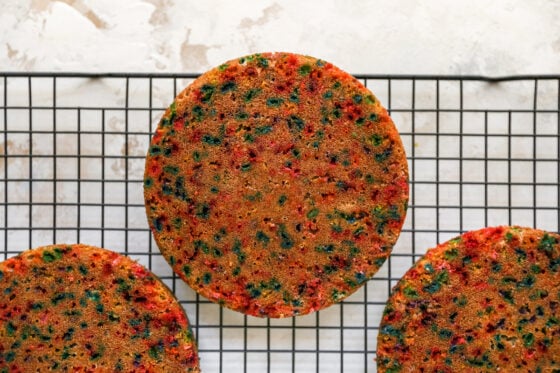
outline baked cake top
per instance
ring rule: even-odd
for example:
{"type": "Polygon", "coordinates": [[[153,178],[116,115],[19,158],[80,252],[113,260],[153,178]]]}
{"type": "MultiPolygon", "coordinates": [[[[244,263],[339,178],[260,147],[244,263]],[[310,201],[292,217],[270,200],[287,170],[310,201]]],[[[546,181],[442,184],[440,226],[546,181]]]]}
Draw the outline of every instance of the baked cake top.
{"type": "Polygon", "coordinates": [[[520,227],[498,227],[469,232],[442,244],[431,250],[410,269],[396,285],[385,309],[379,331],[377,346],[377,366],[379,372],[404,372],[413,371],[440,372],[492,371],[517,372],[546,372],[560,369],[560,250],[558,234],[520,227]]]}
{"type": "Polygon", "coordinates": [[[12,372],[57,370],[64,371],[128,372],[179,371],[199,372],[196,346],[185,313],[168,288],[146,269],[129,258],[107,250],[84,245],[54,245],[27,251],[0,264],[0,371],[12,372]]]}
{"type": "Polygon", "coordinates": [[[178,95],[161,119],[152,139],[146,161],[144,188],[148,220],[160,250],[178,275],[199,293],[230,308],[255,316],[284,317],[316,311],[341,300],[353,292],[376,272],[390,253],[403,225],[408,197],[407,162],[399,135],[390,117],[374,95],[355,78],[327,62],[311,57],[285,53],[263,53],[232,60],[202,75],[178,95]]]}

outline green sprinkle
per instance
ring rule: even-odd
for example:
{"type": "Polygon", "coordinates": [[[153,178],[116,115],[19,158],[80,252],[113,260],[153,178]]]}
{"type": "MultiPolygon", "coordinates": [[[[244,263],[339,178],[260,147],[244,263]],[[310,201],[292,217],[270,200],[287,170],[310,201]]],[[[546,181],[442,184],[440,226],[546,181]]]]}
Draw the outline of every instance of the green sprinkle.
{"type": "Polygon", "coordinates": [[[295,103],[299,103],[299,92],[298,88],[295,88],[290,95],[289,99],[290,101],[295,103]]]}
{"type": "Polygon", "coordinates": [[[496,273],[500,272],[502,268],[502,265],[500,263],[496,262],[497,263],[493,263],[492,267],[492,271],[496,273]]]}
{"type": "Polygon", "coordinates": [[[292,154],[295,158],[299,159],[301,155],[301,153],[298,149],[294,148],[293,150],[292,148],[292,154]]]}
{"type": "Polygon", "coordinates": [[[215,257],[222,257],[223,255],[222,251],[217,247],[213,247],[212,251],[212,255],[215,257]]]}
{"type": "Polygon", "coordinates": [[[538,246],[539,249],[548,252],[552,252],[554,246],[558,243],[555,237],[551,236],[547,233],[545,233],[538,246]]]}
{"type": "Polygon", "coordinates": [[[250,89],[244,96],[244,100],[245,102],[249,102],[255,98],[261,91],[261,89],[255,88],[254,89],[250,89]]]}
{"type": "Polygon", "coordinates": [[[245,195],[244,198],[249,201],[253,202],[257,201],[261,201],[262,199],[262,193],[259,191],[253,194],[245,195]]]}
{"type": "Polygon", "coordinates": [[[237,258],[239,263],[242,264],[244,263],[246,258],[246,254],[242,251],[241,242],[240,240],[236,238],[233,245],[232,250],[235,255],[236,253],[237,258]]]}
{"type": "Polygon", "coordinates": [[[384,325],[379,331],[380,334],[387,335],[391,337],[395,337],[399,340],[403,339],[403,337],[402,332],[398,329],[391,325],[384,325]]]}
{"type": "Polygon", "coordinates": [[[372,145],[377,146],[381,145],[382,141],[383,143],[383,137],[378,134],[374,134],[369,137],[369,141],[372,145]]]}
{"type": "Polygon", "coordinates": [[[333,289],[331,296],[334,301],[338,301],[346,296],[346,293],[337,289],[333,289]]]}
{"type": "Polygon", "coordinates": [[[162,149],[161,147],[156,145],[152,145],[149,149],[149,153],[153,156],[159,155],[162,154],[162,149]]]}
{"type": "Polygon", "coordinates": [[[202,160],[202,156],[200,152],[198,151],[193,151],[192,156],[193,156],[193,160],[196,162],[200,162],[202,160]]]}
{"type": "Polygon", "coordinates": [[[261,56],[257,56],[257,65],[263,68],[267,68],[269,65],[268,60],[265,58],[261,56]]]}
{"type": "Polygon", "coordinates": [[[416,298],[418,297],[418,293],[415,289],[410,286],[406,286],[403,290],[404,295],[408,298],[416,298]]]}
{"type": "Polygon", "coordinates": [[[53,305],[56,305],[62,301],[66,299],[74,299],[74,294],[69,292],[61,292],[63,293],[59,293],[52,298],[51,301],[53,305]]]}
{"type": "Polygon", "coordinates": [[[370,95],[367,95],[365,99],[366,103],[370,104],[374,104],[375,103],[375,99],[374,96],[370,95]]]}
{"type": "Polygon", "coordinates": [[[264,126],[256,127],[255,130],[255,134],[258,135],[264,135],[269,133],[272,132],[272,126],[266,125],[268,126],[264,126]]]}
{"type": "Polygon", "coordinates": [[[521,336],[524,343],[524,346],[529,348],[533,346],[534,342],[535,339],[533,334],[532,333],[528,333],[521,336]]]}
{"type": "Polygon", "coordinates": [[[510,276],[506,276],[500,281],[504,284],[509,284],[516,283],[517,281],[514,277],[510,276]]]}
{"type": "Polygon", "coordinates": [[[63,340],[68,341],[72,340],[75,330],[73,327],[71,327],[64,333],[63,338],[63,340]]]}
{"type": "Polygon", "coordinates": [[[287,196],[285,195],[281,195],[278,200],[278,204],[281,206],[285,206],[284,205],[287,200],[287,196]]]}
{"type": "Polygon", "coordinates": [[[205,203],[200,203],[198,204],[196,209],[196,213],[195,213],[198,218],[206,220],[209,219],[211,210],[210,206],[207,203],[203,202],[205,203]]]}
{"type": "Polygon", "coordinates": [[[206,254],[210,253],[209,252],[209,247],[204,241],[200,240],[195,240],[194,243],[195,250],[201,250],[206,254]]]}
{"type": "Polygon", "coordinates": [[[203,284],[208,284],[210,283],[212,279],[212,275],[208,272],[204,273],[202,280],[205,283],[203,284]]]}
{"type": "Polygon", "coordinates": [[[206,84],[201,87],[200,91],[202,95],[201,100],[202,102],[206,103],[210,101],[215,91],[215,87],[214,85],[206,84]]]}
{"type": "Polygon", "coordinates": [[[353,98],[353,102],[356,104],[360,104],[361,103],[363,98],[360,94],[357,94],[352,97],[353,98]]]}
{"type": "Polygon", "coordinates": [[[155,231],[161,232],[163,229],[163,223],[162,218],[154,218],[152,222],[154,227],[157,230],[155,231]]]}
{"type": "Polygon", "coordinates": [[[144,186],[149,188],[150,187],[153,185],[153,179],[151,177],[147,177],[144,181],[144,186]]]}
{"type": "Polygon", "coordinates": [[[324,245],[321,245],[317,246],[315,250],[319,252],[330,253],[334,252],[335,248],[336,247],[332,244],[328,244],[324,245]]]}
{"type": "Polygon", "coordinates": [[[437,274],[430,284],[424,286],[423,290],[431,294],[435,293],[440,290],[443,284],[447,284],[449,282],[449,278],[447,270],[443,270],[437,274]]]}
{"type": "Polygon", "coordinates": [[[222,141],[220,137],[209,135],[211,134],[206,134],[202,136],[202,141],[207,144],[213,146],[217,146],[221,145],[222,141]]]}
{"type": "Polygon", "coordinates": [[[31,309],[34,310],[40,310],[44,308],[44,304],[40,302],[36,302],[31,304],[31,309]]]}
{"type": "Polygon", "coordinates": [[[249,118],[249,114],[245,112],[238,112],[235,116],[236,119],[239,120],[245,120],[249,118]]]}
{"type": "Polygon", "coordinates": [[[256,239],[261,242],[266,246],[269,242],[270,240],[269,236],[265,234],[265,233],[261,231],[257,231],[256,235],[256,239]]]}
{"type": "Polygon", "coordinates": [[[183,272],[186,277],[189,277],[191,274],[191,270],[190,266],[186,265],[185,264],[182,268],[183,272]]]}
{"type": "Polygon", "coordinates": [[[165,183],[162,186],[162,193],[165,195],[169,195],[171,194],[173,190],[172,188],[169,184],[165,183]]]}
{"type": "Polygon", "coordinates": [[[340,233],[344,230],[343,229],[339,224],[331,224],[331,229],[333,232],[340,233]]]}
{"type": "Polygon", "coordinates": [[[453,333],[451,330],[447,329],[441,329],[438,333],[439,338],[444,339],[450,339],[453,334],[453,333]]]}
{"type": "Polygon", "coordinates": [[[278,235],[281,239],[280,247],[284,249],[289,249],[293,247],[294,243],[293,239],[291,237],[288,233],[284,224],[280,224],[278,232],[278,235]]]}
{"type": "Polygon", "coordinates": [[[374,157],[376,161],[376,162],[381,163],[387,160],[392,154],[392,148],[388,147],[390,148],[387,148],[380,153],[376,153],[374,157]]]}
{"type": "Polygon", "coordinates": [[[511,232],[507,232],[505,235],[506,240],[509,242],[513,239],[513,234],[511,232]]]}
{"type": "Polygon", "coordinates": [[[332,265],[326,265],[323,267],[323,271],[327,274],[331,274],[337,271],[337,267],[332,265]]]}
{"type": "Polygon", "coordinates": [[[89,299],[94,301],[95,302],[100,302],[101,299],[99,291],[95,290],[91,290],[89,289],[87,290],[86,291],[86,297],[89,299]]]}
{"type": "Polygon", "coordinates": [[[11,351],[8,351],[4,356],[6,362],[12,362],[15,358],[15,352],[11,351]]]}
{"type": "Polygon", "coordinates": [[[308,64],[305,64],[299,67],[298,72],[300,75],[306,75],[310,74],[311,70],[312,70],[312,66],[308,64]]]}
{"type": "Polygon", "coordinates": [[[507,290],[499,290],[498,292],[508,303],[513,304],[514,304],[514,301],[513,296],[511,291],[507,290]]]}
{"type": "Polygon", "coordinates": [[[180,229],[182,226],[182,219],[179,217],[175,217],[172,221],[172,223],[175,229],[180,229]]]}
{"type": "Polygon", "coordinates": [[[9,336],[13,336],[15,334],[16,328],[14,324],[10,321],[8,321],[8,323],[6,325],[6,331],[8,335],[9,336]]]}
{"type": "Polygon", "coordinates": [[[220,89],[222,93],[226,93],[230,91],[232,91],[236,89],[236,83],[233,81],[228,81],[222,85],[220,89]]]}
{"type": "Polygon", "coordinates": [[[333,96],[333,92],[329,90],[330,91],[326,91],[323,95],[323,98],[326,99],[331,99],[333,96]]]}
{"type": "Polygon", "coordinates": [[[254,284],[250,283],[246,285],[246,290],[248,291],[251,298],[256,298],[260,296],[261,294],[261,292],[254,284]]]}
{"type": "Polygon", "coordinates": [[[313,208],[306,215],[308,219],[312,219],[318,216],[318,215],[320,211],[318,208],[313,208]]]}
{"type": "Polygon", "coordinates": [[[222,65],[218,66],[218,70],[220,71],[224,71],[228,68],[228,64],[220,64],[222,65]]]}
{"type": "Polygon", "coordinates": [[[45,250],[42,255],[42,260],[48,263],[49,263],[62,258],[62,252],[59,248],[57,251],[56,247],[52,252],[48,250],[45,250]]]}
{"type": "Polygon", "coordinates": [[[236,266],[232,272],[233,277],[234,276],[238,276],[240,274],[241,270],[242,269],[238,266],[237,268],[236,266]]]}
{"type": "Polygon", "coordinates": [[[202,107],[197,105],[193,107],[192,112],[194,117],[196,121],[201,121],[204,116],[204,111],[202,107]]]}
{"type": "Polygon", "coordinates": [[[131,286],[127,283],[125,279],[121,278],[118,278],[116,281],[119,285],[117,289],[117,291],[122,292],[120,293],[125,293],[131,290],[131,286]]]}
{"type": "Polygon", "coordinates": [[[356,272],[354,276],[358,284],[360,284],[368,280],[365,274],[361,272],[356,272]]]}
{"type": "Polygon", "coordinates": [[[529,288],[533,286],[536,281],[535,277],[533,275],[529,275],[527,276],[517,283],[517,288],[529,288]]]}
{"type": "Polygon", "coordinates": [[[243,163],[240,167],[240,168],[242,172],[246,172],[250,170],[252,166],[250,162],[245,162],[247,163],[243,163]]]}
{"type": "Polygon", "coordinates": [[[266,102],[268,107],[278,107],[283,103],[283,99],[281,98],[273,97],[269,97],[266,102]]]}
{"type": "Polygon", "coordinates": [[[553,326],[559,325],[560,323],[559,319],[553,316],[547,320],[546,324],[545,324],[547,328],[551,328],[553,326]]]}

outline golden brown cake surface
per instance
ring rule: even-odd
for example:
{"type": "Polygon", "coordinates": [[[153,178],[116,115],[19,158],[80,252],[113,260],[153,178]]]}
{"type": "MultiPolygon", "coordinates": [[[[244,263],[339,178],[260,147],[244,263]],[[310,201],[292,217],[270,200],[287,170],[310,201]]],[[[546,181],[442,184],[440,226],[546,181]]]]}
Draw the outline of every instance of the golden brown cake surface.
{"type": "Polygon", "coordinates": [[[39,371],[84,372],[199,372],[196,346],[185,313],[168,288],[146,269],[129,258],[107,250],[84,245],[54,245],[28,251],[0,263],[0,372],[32,372],[39,371]]]}
{"type": "Polygon", "coordinates": [[[310,57],[286,53],[264,53],[232,60],[204,74],[179,94],[162,118],[152,139],[146,162],[144,189],[148,221],[161,251],[178,275],[199,293],[230,308],[255,316],[284,317],[316,311],[343,299],[372,277],[388,256],[401,230],[408,198],[407,163],[399,135],[387,112],[369,90],[354,78],[327,62],[310,57]]]}
{"type": "Polygon", "coordinates": [[[560,372],[560,238],[558,234],[520,227],[498,227],[469,232],[429,250],[404,276],[395,287],[385,309],[380,327],[377,344],[377,366],[379,372],[560,372]]]}

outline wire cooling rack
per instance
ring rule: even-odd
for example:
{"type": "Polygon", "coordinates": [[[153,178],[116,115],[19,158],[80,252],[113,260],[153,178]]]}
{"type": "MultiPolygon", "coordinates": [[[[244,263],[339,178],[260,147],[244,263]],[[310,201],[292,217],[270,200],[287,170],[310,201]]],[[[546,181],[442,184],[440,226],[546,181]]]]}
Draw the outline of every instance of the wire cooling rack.
{"type": "Polygon", "coordinates": [[[378,97],[389,110],[400,132],[408,155],[411,184],[409,209],[403,231],[390,259],[367,285],[340,304],[310,315],[285,319],[263,319],[247,316],[225,309],[198,296],[173,274],[151,238],[144,212],[142,184],[145,155],[151,135],[163,111],[178,93],[198,75],[194,74],[174,75],[146,74],[0,73],[0,142],[0,240],[3,244],[2,257],[7,258],[29,248],[50,244],[79,242],[108,248],[128,255],[148,267],[172,289],[187,312],[198,340],[202,371],[210,372],[374,372],[377,331],[384,305],[392,287],[404,273],[427,249],[464,231],[485,226],[512,224],[559,231],[560,169],[560,76],[519,76],[495,79],[480,77],[426,76],[358,76],[378,97]]]}

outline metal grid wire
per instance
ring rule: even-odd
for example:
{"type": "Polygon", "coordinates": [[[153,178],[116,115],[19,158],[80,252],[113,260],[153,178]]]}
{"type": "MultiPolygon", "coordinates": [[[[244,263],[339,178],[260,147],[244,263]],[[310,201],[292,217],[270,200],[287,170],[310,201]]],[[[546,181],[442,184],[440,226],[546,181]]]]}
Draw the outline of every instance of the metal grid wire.
{"type": "Polygon", "coordinates": [[[358,76],[378,97],[389,110],[400,132],[408,155],[411,184],[411,197],[404,229],[390,259],[367,285],[340,304],[310,315],[284,319],[262,319],[243,315],[220,307],[197,295],[173,274],[152,240],[145,217],[142,191],[145,154],[151,135],[163,111],[179,91],[195,78],[196,74],[172,75],[146,74],[0,73],[0,122],[2,130],[0,153],[0,238],[2,259],[15,255],[26,249],[50,244],[79,242],[108,248],[130,256],[149,268],[172,289],[187,312],[198,340],[202,371],[210,372],[374,372],[377,331],[384,305],[392,287],[404,273],[427,249],[464,231],[493,225],[514,224],[559,231],[560,171],[560,76],[537,76],[500,78],[433,76],[358,76]]]}

